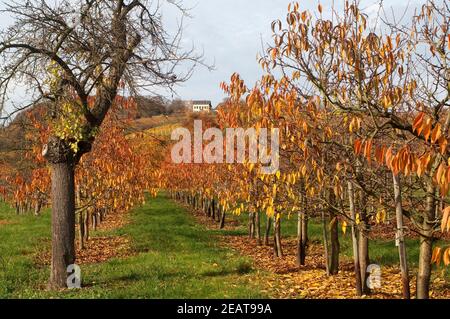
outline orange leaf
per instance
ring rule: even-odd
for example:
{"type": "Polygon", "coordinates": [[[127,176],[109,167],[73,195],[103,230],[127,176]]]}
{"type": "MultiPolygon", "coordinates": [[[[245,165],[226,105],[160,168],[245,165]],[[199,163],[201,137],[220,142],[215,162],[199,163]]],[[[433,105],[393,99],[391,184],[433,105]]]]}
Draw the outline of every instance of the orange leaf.
{"type": "Polygon", "coordinates": [[[432,258],[431,262],[434,263],[439,266],[440,265],[441,257],[441,247],[435,247],[432,254],[432,258]]]}
{"type": "Polygon", "coordinates": [[[450,214],[450,206],[447,206],[443,211],[443,217],[441,223],[441,231],[444,232],[445,230],[450,231],[449,226],[450,218],[449,220],[450,214]]]}
{"type": "Polygon", "coordinates": [[[441,177],[446,177],[446,168],[444,164],[442,163],[441,163],[436,173],[435,177],[436,181],[438,184],[442,184],[442,182],[441,182],[443,178],[441,177]]]}
{"type": "Polygon", "coordinates": [[[413,132],[417,130],[418,130],[418,128],[422,125],[424,117],[425,114],[423,112],[419,114],[414,121],[413,126],[413,132]]]}
{"type": "Polygon", "coordinates": [[[307,16],[307,12],[305,11],[304,12],[303,11],[301,15],[301,19],[304,23],[306,20],[307,16]]]}
{"type": "Polygon", "coordinates": [[[425,138],[425,139],[427,142],[429,138],[431,133],[431,129],[432,125],[431,124],[431,120],[432,119],[428,118],[425,124],[425,126],[422,133],[425,138]]]}
{"type": "Polygon", "coordinates": [[[432,143],[435,143],[441,136],[441,125],[438,123],[435,127],[432,132],[431,139],[432,143]]]}
{"type": "Polygon", "coordinates": [[[390,147],[387,151],[385,156],[386,160],[386,165],[390,168],[392,168],[392,147],[390,147]]]}
{"type": "Polygon", "coordinates": [[[443,255],[443,259],[445,266],[449,266],[450,264],[450,248],[447,248],[444,253],[443,255]]]}
{"type": "Polygon", "coordinates": [[[364,151],[364,155],[369,162],[371,161],[372,142],[372,140],[370,140],[366,142],[365,145],[364,151]]]}
{"type": "Polygon", "coordinates": [[[438,142],[440,149],[441,154],[445,154],[445,153],[447,149],[448,141],[446,137],[445,136],[441,136],[438,141],[438,142]]]}
{"type": "Polygon", "coordinates": [[[358,155],[360,154],[362,146],[362,144],[361,140],[357,139],[358,140],[355,140],[354,146],[355,154],[358,155]]]}

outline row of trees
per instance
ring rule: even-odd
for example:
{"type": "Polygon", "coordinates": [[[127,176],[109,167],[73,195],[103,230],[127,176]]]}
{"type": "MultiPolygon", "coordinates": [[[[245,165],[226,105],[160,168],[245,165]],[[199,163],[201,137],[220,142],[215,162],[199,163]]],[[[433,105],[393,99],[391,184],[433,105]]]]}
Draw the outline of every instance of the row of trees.
{"type": "MultiPolygon", "coordinates": [[[[94,229],[110,214],[126,213],[131,207],[144,203],[144,192],[148,190],[154,195],[156,191],[157,177],[158,154],[161,147],[159,141],[139,134],[126,136],[125,130],[128,120],[124,120],[123,113],[136,109],[135,102],[120,97],[96,137],[92,152],[82,158],[75,171],[75,197],[76,213],[74,217],[78,225],[79,235],[79,248],[84,249],[90,234],[90,229],[94,229]]],[[[50,171],[45,160],[42,155],[40,146],[46,143],[53,126],[45,118],[45,107],[39,106],[28,113],[29,125],[26,136],[27,149],[19,152],[15,156],[27,158],[28,167],[4,167],[2,175],[2,199],[15,207],[18,214],[28,213],[33,211],[35,215],[39,215],[42,209],[50,205],[51,180],[50,171]]],[[[71,241],[75,240],[75,229],[71,236],[71,241]]]]}
{"type": "Polygon", "coordinates": [[[450,178],[450,162],[448,144],[450,120],[450,8],[447,2],[427,1],[407,25],[393,24],[380,17],[383,25],[369,26],[367,17],[356,4],[345,1],[342,12],[333,7],[326,16],[321,5],[314,14],[301,10],[298,2],[289,5],[286,22],[274,21],[272,27],[274,42],[259,61],[266,74],[253,88],[248,88],[238,74],[233,75],[229,84],[221,84],[230,97],[218,112],[218,126],[223,127],[280,129],[280,170],[274,175],[265,175],[260,172],[260,165],[244,161],[238,165],[216,164],[167,164],[167,187],[173,191],[175,197],[204,208],[206,213],[214,217],[217,202],[222,213],[249,214],[251,235],[261,241],[260,214],[266,214],[274,229],[274,253],[278,258],[283,255],[281,240],[281,222],[295,213],[298,217],[298,265],[305,264],[309,218],[320,218],[323,223],[326,270],[329,275],[337,274],[339,265],[339,226],[344,232],[350,227],[353,249],[356,294],[360,295],[370,293],[367,283],[367,267],[370,263],[369,236],[372,223],[381,223],[390,211],[395,216],[396,228],[395,240],[398,247],[404,298],[410,298],[410,274],[404,238],[411,232],[418,234],[420,239],[416,298],[429,298],[432,264],[443,259],[447,266],[450,262],[450,249],[446,247],[433,247],[433,243],[450,228],[448,193],[450,178]]]}

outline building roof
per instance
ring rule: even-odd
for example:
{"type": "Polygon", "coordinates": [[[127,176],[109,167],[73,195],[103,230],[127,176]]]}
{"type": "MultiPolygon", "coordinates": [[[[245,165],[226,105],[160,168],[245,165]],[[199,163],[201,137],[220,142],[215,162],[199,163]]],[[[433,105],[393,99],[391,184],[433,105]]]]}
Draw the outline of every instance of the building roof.
{"type": "Polygon", "coordinates": [[[212,105],[212,102],[208,100],[195,100],[191,102],[195,105],[206,105],[204,104],[212,105]]]}

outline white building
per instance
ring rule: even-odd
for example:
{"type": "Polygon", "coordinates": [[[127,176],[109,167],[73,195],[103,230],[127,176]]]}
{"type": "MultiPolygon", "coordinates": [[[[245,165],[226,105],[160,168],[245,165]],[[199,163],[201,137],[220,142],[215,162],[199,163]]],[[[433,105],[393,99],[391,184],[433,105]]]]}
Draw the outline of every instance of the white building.
{"type": "Polygon", "coordinates": [[[186,103],[188,107],[192,109],[193,112],[210,112],[212,109],[212,105],[211,101],[205,100],[195,100],[193,101],[189,101],[186,103]]]}

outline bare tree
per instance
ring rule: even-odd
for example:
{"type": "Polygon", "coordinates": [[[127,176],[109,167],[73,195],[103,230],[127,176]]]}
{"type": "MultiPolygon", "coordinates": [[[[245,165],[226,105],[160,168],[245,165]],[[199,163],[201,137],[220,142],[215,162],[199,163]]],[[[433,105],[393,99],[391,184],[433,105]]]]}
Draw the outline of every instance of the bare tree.
{"type": "MultiPolygon", "coordinates": [[[[185,81],[191,74],[194,66],[200,61],[200,57],[194,55],[193,50],[183,51],[180,45],[182,26],[172,36],[163,28],[160,3],[143,0],[62,0],[57,2],[41,0],[8,3],[3,12],[12,15],[14,23],[1,33],[0,52],[1,69],[0,84],[1,107],[11,102],[11,97],[7,94],[19,83],[25,84],[32,96],[32,103],[25,105],[17,105],[15,110],[21,110],[40,102],[49,102],[49,121],[68,125],[75,134],[63,134],[54,129],[42,152],[48,161],[52,172],[52,261],[49,288],[56,289],[67,287],[67,266],[75,262],[75,213],[74,170],[82,155],[90,151],[97,132],[121,89],[126,94],[132,94],[162,86],[172,89],[175,83],[185,81]],[[184,74],[178,74],[181,62],[190,62],[184,74]]],[[[186,13],[178,2],[167,1],[179,9],[183,17],[186,13]]]]}

